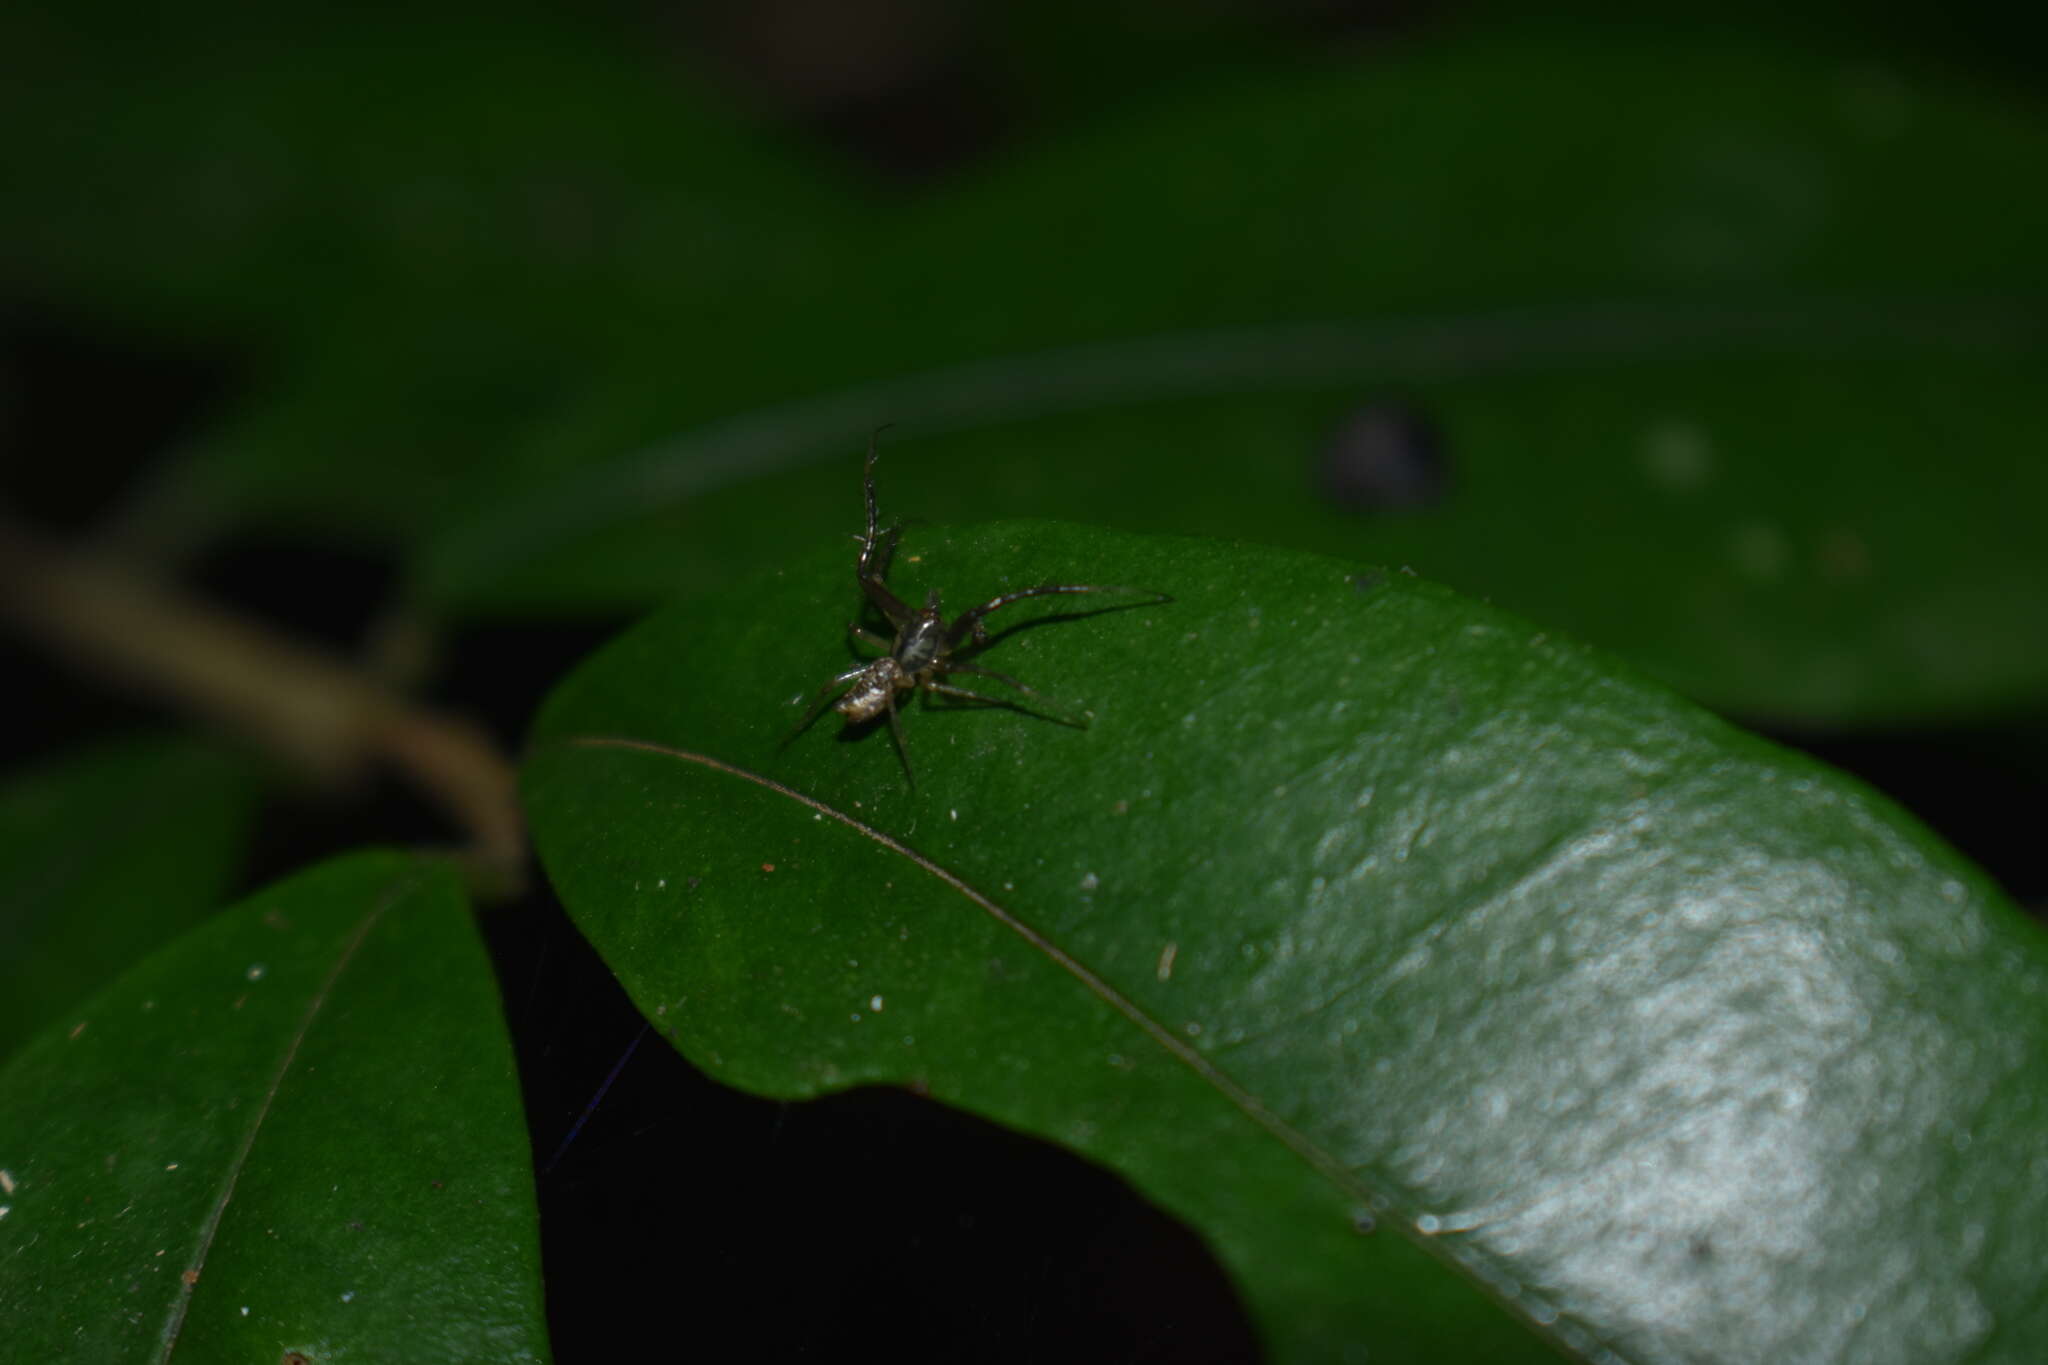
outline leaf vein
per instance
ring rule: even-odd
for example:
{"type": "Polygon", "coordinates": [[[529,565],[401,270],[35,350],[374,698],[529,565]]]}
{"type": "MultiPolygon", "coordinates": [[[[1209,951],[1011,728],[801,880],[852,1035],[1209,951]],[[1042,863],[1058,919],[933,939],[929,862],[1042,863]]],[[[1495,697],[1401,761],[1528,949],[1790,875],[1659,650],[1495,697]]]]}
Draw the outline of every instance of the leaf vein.
{"type": "Polygon", "coordinates": [[[1351,1170],[1267,1107],[1259,1098],[1076,957],[956,873],[898,839],[817,798],[762,775],[709,756],[646,741],[615,737],[583,736],[567,741],[581,747],[634,750],[682,760],[747,781],[812,809],[892,851],[954,889],[1046,957],[1125,1018],[1267,1132],[1353,1198],[1370,1201],[1381,1197],[1351,1170]]]}
{"type": "Polygon", "coordinates": [[[168,1361],[175,1349],[199,1277],[256,1140],[302,1044],[353,957],[389,908],[420,883],[415,871],[394,882],[369,909],[311,998],[253,1113],[239,1148],[229,1165],[220,1190],[206,1217],[184,1284],[162,1332],[158,1365],[168,1361]]]}

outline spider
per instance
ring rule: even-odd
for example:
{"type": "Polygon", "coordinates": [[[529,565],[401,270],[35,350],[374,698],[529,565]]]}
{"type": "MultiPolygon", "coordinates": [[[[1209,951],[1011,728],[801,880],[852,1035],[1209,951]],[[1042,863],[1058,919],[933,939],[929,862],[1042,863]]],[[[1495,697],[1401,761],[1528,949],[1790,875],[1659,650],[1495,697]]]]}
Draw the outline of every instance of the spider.
{"type": "Polygon", "coordinates": [[[1019,680],[960,657],[992,643],[984,620],[998,610],[1027,598],[1099,592],[1137,592],[1163,603],[1172,600],[1168,595],[1114,585],[1045,584],[1004,593],[965,611],[948,623],[939,611],[940,593],[931,589],[922,608],[913,608],[892,593],[885,580],[903,527],[896,524],[879,533],[875,487],[876,443],[871,433],[864,469],[866,524],[856,565],[856,581],[867,599],[887,620],[895,632],[892,640],[852,622],[847,627],[850,637],[882,652],[882,656],[838,674],[820,688],[801,719],[782,742],[794,741],[829,704],[852,724],[886,716],[907,781],[914,789],[915,781],[898,713],[898,694],[917,691],[992,705],[1011,704],[943,681],[950,674],[968,674],[993,679],[1040,703],[1047,710],[1032,713],[1077,728],[1087,728],[1088,718],[1060,714],[1057,704],[1019,680]]]}

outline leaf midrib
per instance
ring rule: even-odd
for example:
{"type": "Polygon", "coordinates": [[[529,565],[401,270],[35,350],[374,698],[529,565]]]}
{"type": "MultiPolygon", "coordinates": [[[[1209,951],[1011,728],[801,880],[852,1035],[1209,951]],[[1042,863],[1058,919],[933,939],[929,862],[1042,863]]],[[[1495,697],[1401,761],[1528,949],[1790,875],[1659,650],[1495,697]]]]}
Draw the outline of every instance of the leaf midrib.
{"type": "Polygon", "coordinates": [[[421,884],[421,873],[415,868],[397,877],[376,899],[342,947],[331,968],[311,997],[279,1060],[260,1101],[251,1114],[240,1145],[225,1172],[218,1194],[209,1210],[189,1264],[190,1283],[183,1283],[163,1329],[157,1365],[167,1365],[175,1350],[198,1283],[240,1177],[248,1163],[259,1134],[302,1045],[353,958],[387,911],[421,884]]]}
{"type": "Polygon", "coordinates": [[[833,820],[905,859],[923,872],[954,889],[1069,974],[1253,1120],[1352,1197],[1368,1202],[1381,1194],[1359,1180],[1355,1174],[1264,1105],[1256,1095],[1178,1037],[1173,1032],[1068,951],[956,873],[907,844],[816,797],[718,758],[648,741],[608,736],[575,736],[562,742],[577,747],[638,751],[689,762],[753,784],[833,820]]]}
{"type": "MultiPolygon", "coordinates": [[[[949,886],[1039,952],[1134,1026],[1358,1207],[1382,1210],[1399,1205],[1273,1112],[1256,1094],[1187,1043],[1072,954],[956,873],[907,844],[816,797],[724,760],[660,743],[619,736],[577,735],[554,741],[569,747],[631,751],[687,762],[754,785],[838,823],[904,859],[919,870],[949,886]]],[[[1474,1286],[1538,1336],[1567,1351],[1587,1356],[1589,1342],[1613,1359],[1611,1350],[1582,1324],[1567,1325],[1561,1315],[1539,1320],[1486,1266],[1461,1256],[1438,1238],[1422,1235],[1406,1217],[1390,1220],[1408,1242],[1474,1286]]]]}

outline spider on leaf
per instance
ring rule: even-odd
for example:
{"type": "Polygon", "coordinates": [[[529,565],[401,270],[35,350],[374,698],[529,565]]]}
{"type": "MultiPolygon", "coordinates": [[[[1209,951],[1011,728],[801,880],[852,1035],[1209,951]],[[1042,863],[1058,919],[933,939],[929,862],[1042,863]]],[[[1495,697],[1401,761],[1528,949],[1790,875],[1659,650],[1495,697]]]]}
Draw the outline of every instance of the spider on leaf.
{"type": "Polygon", "coordinates": [[[879,532],[875,487],[876,443],[871,434],[864,469],[866,524],[856,565],[856,581],[867,599],[887,620],[895,633],[892,639],[849,622],[849,636],[882,652],[881,656],[840,673],[821,687],[803,716],[782,742],[786,745],[808,728],[828,705],[855,724],[886,716],[909,785],[915,781],[898,713],[898,695],[917,692],[991,705],[1014,706],[1009,702],[942,681],[950,675],[963,674],[993,679],[1036,701],[1044,710],[1029,712],[1077,728],[1087,728],[1088,718],[1064,713],[1057,703],[1015,678],[967,659],[993,641],[984,622],[994,612],[1028,598],[1102,592],[1140,593],[1156,603],[1171,602],[1170,595],[1114,585],[1045,584],[1007,592],[962,612],[949,623],[939,612],[940,592],[931,589],[922,608],[913,608],[892,593],[885,580],[902,531],[899,523],[879,532]]]}

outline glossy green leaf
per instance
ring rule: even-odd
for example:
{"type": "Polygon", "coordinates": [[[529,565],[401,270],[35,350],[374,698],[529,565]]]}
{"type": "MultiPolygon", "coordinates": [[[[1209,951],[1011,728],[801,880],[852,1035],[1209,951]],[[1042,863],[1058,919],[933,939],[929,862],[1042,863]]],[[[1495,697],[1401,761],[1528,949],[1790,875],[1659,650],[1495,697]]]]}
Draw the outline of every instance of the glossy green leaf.
{"type": "Polygon", "coordinates": [[[728,585],[767,565],[772,546],[844,529],[843,460],[882,421],[905,459],[944,472],[932,517],[1081,516],[1125,529],[1239,535],[1416,569],[1612,648],[1700,701],[1781,722],[1862,723],[2005,708],[2048,691],[2048,545],[2026,519],[2048,490],[2037,434],[2048,424],[2046,194],[2002,168],[2048,162],[2048,120],[1991,94],[1772,44],[1499,29],[1422,40],[1376,62],[1197,89],[1066,139],[844,236],[845,267],[800,301],[726,324],[681,367],[668,347],[629,356],[534,441],[520,473],[480,472],[469,512],[422,549],[418,591],[447,611],[649,607],[685,585],[728,585]],[[1340,508],[1322,493],[1316,466],[1358,408],[1393,402],[1422,414],[1448,465],[1444,500],[1414,511],[1340,508]]]}
{"type": "MultiPolygon", "coordinates": [[[[1841,775],[1736,730],[1595,652],[1425,581],[1298,553],[1036,523],[1006,523],[907,537],[894,581],[906,598],[938,586],[951,607],[1045,579],[1135,584],[1177,599],[1008,630],[985,660],[1095,716],[1083,730],[1001,708],[913,706],[903,719],[919,785],[907,788],[885,728],[844,733],[833,716],[779,749],[797,700],[850,661],[840,633],[858,603],[844,546],[804,557],[784,573],[661,613],[605,649],[559,689],[540,719],[525,784],[542,860],[572,914],[647,1014],[698,1064],[741,1087],[794,1097],[872,1082],[905,1084],[1100,1159],[1203,1232],[1246,1289],[1276,1359],[1517,1359],[1563,1349],[1632,1360],[2021,1361],[2046,1334],[2048,944],[1979,873],[1886,801],[1841,775]]],[[[1062,614],[1021,605],[995,623],[1062,614]]]]}
{"type": "Polygon", "coordinates": [[[10,1357],[31,1360],[276,1362],[295,1350],[311,1361],[535,1361],[545,1358],[535,1208],[516,1075],[490,971],[452,868],[406,855],[368,852],[331,862],[265,890],[151,957],[24,1049],[0,1074],[0,1303],[10,1357]]]}
{"type": "Polygon", "coordinates": [[[147,738],[112,742],[13,778],[0,791],[0,1018],[0,1059],[6,1056],[65,1009],[217,908],[238,875],[256,788],[246,767],[213,747],[182,739],[147,738]]]}

